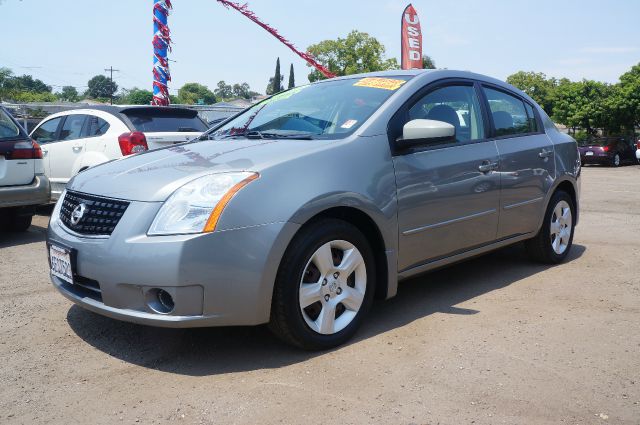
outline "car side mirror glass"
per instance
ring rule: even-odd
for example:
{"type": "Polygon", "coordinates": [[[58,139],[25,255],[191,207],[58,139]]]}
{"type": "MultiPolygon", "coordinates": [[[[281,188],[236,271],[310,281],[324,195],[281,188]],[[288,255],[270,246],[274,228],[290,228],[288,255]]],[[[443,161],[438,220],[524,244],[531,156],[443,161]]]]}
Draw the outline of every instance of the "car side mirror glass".
{"type": "Polygon", "coordinates": [[[402,138],[397,140],[399,147],[409,147],[419,145],[445,143],[455,142],[455,127],[448,123],[442,121],[423,119],[416,119],[410,121],[404,125],[402,138]]]}

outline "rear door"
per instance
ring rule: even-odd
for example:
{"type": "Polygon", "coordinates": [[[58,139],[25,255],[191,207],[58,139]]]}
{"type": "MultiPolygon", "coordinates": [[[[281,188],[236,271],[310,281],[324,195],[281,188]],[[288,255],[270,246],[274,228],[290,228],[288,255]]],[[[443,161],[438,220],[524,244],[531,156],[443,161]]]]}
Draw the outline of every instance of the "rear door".
{"type": "Polygon", "coordinates": [[[498,239],[524,234],[536,231],[541,217],[545,210],[544,200],[555,179],[555,161],[553,144],[544,131],[541,120],[532,105],[517,95],[498,87],[483,84],[483,92],[488,106],[489,116],[492,126],[492,132],[500,157],[501,192],[500,197],[500,219],[498,233],[498,239]]]}
{"type": "Polygon", "coordinates": [[[29,184],[33,181],[35,174],[35,160],[16,158],[14,154],[16,147],[21,147],[20,144],[30,143],[29,139],[24,131],[8,114],[5,110],[0,108],[0,186],[12,186],[29,184]]]}
{"type": "Polygon", "coordinates": [[[144,133],[150,150],[194,139],[208,129],[206,123],[198,116],[197,111],[193,110],[178,108],[139,107],[139,108],[122,109],[121,113],[126,116],[131,125],[133,131],[139,131],[144,133]]]}
{"type": "Polygon", "coordinates": [[[444,257],[492,242],[496,239],[500,183],[500,175],[492,170],[498,167],[498,154],[495,142],[486,138],[486,117],[482,111],[478,88],[472,81],[457,80],[450,82],[441,82],[428,87],[407,105],[408,110],[399,123],[395,116],[390,126],[391,137],[395,140],[403,125],[412,119],[427,119],[443,121],[453,125],[456,130],[456,142],[430,146],[406,152],[396,152],[393,159],[396,174],[399,232],[399,257],[398,266],[401,271],[444,257]]]}

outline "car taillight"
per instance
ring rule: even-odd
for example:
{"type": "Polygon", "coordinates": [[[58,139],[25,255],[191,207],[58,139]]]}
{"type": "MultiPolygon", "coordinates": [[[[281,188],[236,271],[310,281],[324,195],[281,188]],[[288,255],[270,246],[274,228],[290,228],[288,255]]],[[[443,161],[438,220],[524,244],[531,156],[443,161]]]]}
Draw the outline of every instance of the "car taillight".
{"type": "Polygon", "coordinates": [[[7,159],[13,160],[24,159],[43,159],[42,151],[40,147],[35,141],[31,140],[32,141],[26,141],[18,142],[14,144],[12,152],[9,154],[7,159]]]}
{"type": "Polygon", "coordinates": [[[123,157],[124,156],[143,152],[148,150],[148,147],[144,133],[140,132],[127,132],[129,133],[124,133],[119,136],[118,140],[123,157]]]}
{"type": "Polygon", "coordinates": [[[609,146],[605,146],[602,148],[604,152],[608,152],[610,149],[610,147],[609,146]]]}

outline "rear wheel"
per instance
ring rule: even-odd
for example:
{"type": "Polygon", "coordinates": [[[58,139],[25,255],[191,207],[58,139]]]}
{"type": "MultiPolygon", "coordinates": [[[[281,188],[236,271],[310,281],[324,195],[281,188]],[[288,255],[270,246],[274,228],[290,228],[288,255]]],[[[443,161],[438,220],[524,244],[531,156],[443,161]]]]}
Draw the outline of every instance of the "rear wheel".
{"type": "Polygon", "coordinates": [[[620,155],[616,153],[612,159],[612,163],[611,163],[613,167],[619,167],[621,162],[620,155]]]}
{"type": "Polygon", "coordinates": [[[33,214],[31,211],[26,212],[20,209],[16,208],[12,208],[1,212],[2,220],[2,229],[7,231],[14,232],[24,232],[31,226],[33,214]]]}
{"type": "Polygon", "coordinates": [[[527,251],[534,260],[550,264],[557,264],[563,261],[570,251],[572,244],[575,225],[575,207],[572,198],[565,191],[557,191],[551,199],[546,211],[543,224],[540,230],[536,236],[525,243],[527,251]]]}
{"type": "Polygon", "coordinates": [[[357,228],[346,222],[335,219],[325,219],[314,223],[303,229],[294,239],[285,253],[275,282],[270,327],[274,333],[286,342],[304,349],[325,349],[339,345],[351,338],[361,324],[372,302],[375,285],[375,268],[373,253],[366,238],[357,228]]]}

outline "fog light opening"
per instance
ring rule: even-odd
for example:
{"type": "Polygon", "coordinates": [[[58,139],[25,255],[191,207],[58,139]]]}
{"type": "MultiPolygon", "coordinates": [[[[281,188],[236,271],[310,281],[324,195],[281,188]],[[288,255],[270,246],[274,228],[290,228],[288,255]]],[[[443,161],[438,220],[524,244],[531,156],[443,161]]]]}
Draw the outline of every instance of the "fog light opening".
{"type": "Polygon", "coordinates": [[[147,291],[146,298],[148,307],[153,311],[157,313],[164,314],[170,314],[174,310],[175,306],[174,300],[170,293],[162,289],[158,288],[154,288],[147,291]]]}

